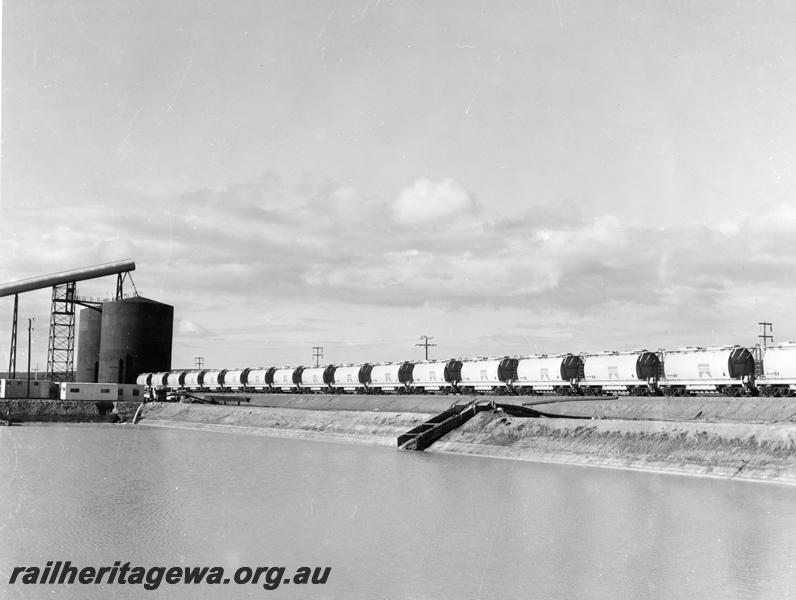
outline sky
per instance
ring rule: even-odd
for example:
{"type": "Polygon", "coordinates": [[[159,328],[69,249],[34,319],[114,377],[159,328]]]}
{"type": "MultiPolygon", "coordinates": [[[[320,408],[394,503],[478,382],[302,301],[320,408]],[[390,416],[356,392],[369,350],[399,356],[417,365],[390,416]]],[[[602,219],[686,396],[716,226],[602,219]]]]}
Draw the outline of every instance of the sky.
{"type": "MultiPolygon", "coordinates": [[[[2,162],[0,194],[0,283],[129,257],[137,263],[133,278],[139,294],[175,306],[173,366],[191,368],[197,355],[216,368],[312,363],[312,346],[323,346],[325,363],[422,359],[421,335],[433,336],[431,358],[756,344],[760,321],[772,321],[775,341],[796,340],[793,282],[796,278],[796,42],[796,5],[790,2],[498,1],[393,2],[386,0],[223,1],[127,0],[57,2],[5,0],[2,21],[2,162]]],[[[35,317],[31,362],[46,368],[50,291],[44,290],[20,296],[20,323],[35,317]]],[[[7,364],[13,300],[0,300],[0,370],[7,364]]],[[[77,284],[80,296],[110,296],[116,281],[108,278],[77,284]]],[[[19,344],[18,365],[26,362],[25,334],[19,344]]]]}

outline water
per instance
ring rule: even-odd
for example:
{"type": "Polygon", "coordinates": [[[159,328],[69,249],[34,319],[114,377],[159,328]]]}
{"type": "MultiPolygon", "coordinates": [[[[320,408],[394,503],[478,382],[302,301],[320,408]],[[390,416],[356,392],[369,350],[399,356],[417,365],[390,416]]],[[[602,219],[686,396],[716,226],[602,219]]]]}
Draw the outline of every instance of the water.
{"type": "Polygon", "coordinates": [[[389,449],[205,432],[125,426],[61,425],[0,428],[0,598],[226,598],[276,596],[282,598],[698,598],[786,598],[796,595],[796,489],[781,486],[422,453],[402,453],[389,449]],[[142,566],[223,566],[231,572],[239,566],[287,566],[289,574],[301,565],[333,567],[327,583],[321,586],[284,585],[270,592],[257,585],[165,585],[154,591],[123,585],[7,585],[13,565],[43,565],[49,560],[69,560],[80,566],[110,566],[116,560],[142,566]]]}

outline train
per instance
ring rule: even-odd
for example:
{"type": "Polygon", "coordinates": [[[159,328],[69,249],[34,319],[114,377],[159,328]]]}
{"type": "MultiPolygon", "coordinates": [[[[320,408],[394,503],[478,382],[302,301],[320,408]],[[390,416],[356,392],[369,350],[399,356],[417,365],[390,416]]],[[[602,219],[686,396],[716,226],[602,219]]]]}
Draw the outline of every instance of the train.
{"type": "Polygon", "coordinates": [[[659,395],[682,396],[699,394],[788,396],[796,394],[796,343],[787,343],[762,349],[739,346],[691,347],[675,350],[548,354],[433,360],[310,366],[294,366],[218,369],[199,369],[139,374],[137,383],[148,388],[173,394],[218,392],[309,393],[419,394],[590,395],[616,394],[638,396],[659,395]]]}

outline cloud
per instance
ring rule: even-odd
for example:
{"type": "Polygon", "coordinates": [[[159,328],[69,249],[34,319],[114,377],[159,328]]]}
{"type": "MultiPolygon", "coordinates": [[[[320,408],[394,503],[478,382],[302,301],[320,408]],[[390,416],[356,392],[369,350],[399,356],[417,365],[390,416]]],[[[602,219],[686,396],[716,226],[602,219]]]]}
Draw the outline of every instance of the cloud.
{"type": "MultiPolygon", "coordinates": [[[[318,318],[316,306],[330,304],[352,307],[478,309],[485,315],[510,308],[536,315],[556,312],[562,320],[597,329],[603,326],[594,317],[607,314],[640,328],[663,327],[662,323],[682,323],[682,327],[712,327],[749,309],[793,300],[786,283],[796,277],[796,210],[784,205],[763,206],[753,215],[725,216],[720,226],[686,225],[674,228],[627,222],[618,215],[605,214],[588,220],[562,206],[529,203],[512,215],[493,215],[454,179],[417,179],[386,200],[371,198],[353,186],[309,178],[294,183],[267,177],[223,189],[199,190],[169,198],[128,198],[129,211],[111,212],[101,206],[65,207],[52,219],[61,225],[41,231],[42,244],[28,244],[8,222],[0,250],[16,259],[3,265],[4,281],[128,256],[137,261],[136,282],[141,292],[179,305],[186,320],[177,326],[180,336],[206,337],[219,326],[235,332],[280,307],[318,318]]],[[[19,220],[33,219],[33,215],[20,213],[19,220]]]]}
{"type": "Polygon", "coordinates": [[[98,246],[98,253],[101,258],[102,262],[113,262],[128,259],[136,255],[136,247],[134,243],[128,239],[123,239],[117,238],[108,240],[101,241],[98,246]]]}
{"type": "Polygon", "coordinates": [[[212,334],[205,328],[191,321],[184,319],[179,319],[176,324],[175,333],[177,336],[190,337],[195,337],[206,338],[212,334]]]}
{"type": "Polygon", "coordinates": [[[437,182],[433,182],[425,178],[420,178],[410,186],[401,190],[391,206],[395,222],[400,225],[430,229],[444,229],[457,224],[472,224],[480,212],[480,207],[468,192],[457,182],[450,178],[437,182]]]}

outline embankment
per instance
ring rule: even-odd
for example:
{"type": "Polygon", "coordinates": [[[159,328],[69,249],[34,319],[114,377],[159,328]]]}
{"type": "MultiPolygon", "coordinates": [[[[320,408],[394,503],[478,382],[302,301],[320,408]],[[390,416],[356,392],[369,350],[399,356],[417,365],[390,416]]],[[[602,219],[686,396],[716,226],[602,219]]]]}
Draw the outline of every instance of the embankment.
{"type": "Polygon", "coordinates": [[[702,421],[759,423],[787,421],[796,418],[796,398],[778,398],[750,397],[738,398],[707,396],[698,397],[593,397],[589,399],[577,399],[562,397],[518,396],[403,395],[389,396],[380,395],[272,394],[246,394],[250,405],[315,410],[329,410],[440,413],[454,403],[490,399],[497,402],[524,405],[550,414],[600,419],[702,421]]]}
{"type": "Polygon", "coordinates": [[[486,412],[480,414],[429,448],[430,452],[445,452],[558,463],[699,475],[749,480],[776,481],[796,486],[796,423],[766,423],[592,420],[515,418],[500,412],[486,412]]]}
{"type": "Polygon", "coordinates": [[[430,415],[417,412],[407,412],[339,410],[273,407],[220,406],[216,405],[165,403],[149,403],[144,405],[138,422],[147,425],[258,434],[274,436],[340,442],[395,446],[397,436],[427,420],[430,415]]]}
{"type": "Polygon", "coordinates": [[[248,399],[249,406],[256,406],[313,410],[356,411],[371,411],[401,413],[406,412],[414,413],[437,414],[445,410],[455,401],[460,401],[463,397],[465,402],[474,398],[467,396],[425,395],[387,395],[325,394],[276,394],[249,393],[240,395],[248,399]]]}
{"type": "Polygon", "coordinates": [[[575,400],[564,398],[513,397],[510,401],[517,404],[522,404],[547,413],[570,416],[582,416],[598,419],[618,419],[668,421],[690,421],[762,423],[784,422],[796,418],[796,398],[778,398],[756,397],[731,398],[726,397],[698,396],[694,397],[621,397],[609,399],[595,398],[588,400],[575,400]]]}
{"type": "Polygon", "coordinates": [[[11,400],[0,400],[0,419],[9,420],[13,423],[38,422],[108,422],[125,421],[131,419],[140,402],[72,401],[33,399],[13,399],[11,400]]]}
{"type": "MultiPolygon", "coordinates": [[[[534,418],[512,417],[501,411],[484,411],[431,446],[427,451],[456,453],[536,461],[700,475],[734,479],[775,481],[796,486],[796,399],[760,399],[688,398],[624,399],[539,404],[534,407],[547,413],[565,415],[560,418],[534,418]]],[[[395,446],[397,437],[450,406],[453,400],[463,402],[463,397],[435,397],[302,396],[290,397],[256,398],[257,406],[227,406],[196,404],[156,403],[144,405],[140,423],[148,425],[260,434],[274,436],[395,446]]],[[[528,404],[516,397],[511,403],[528,404]]]]}

